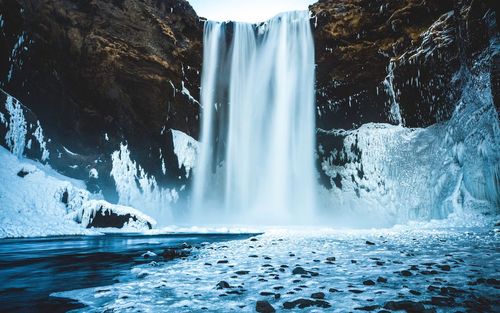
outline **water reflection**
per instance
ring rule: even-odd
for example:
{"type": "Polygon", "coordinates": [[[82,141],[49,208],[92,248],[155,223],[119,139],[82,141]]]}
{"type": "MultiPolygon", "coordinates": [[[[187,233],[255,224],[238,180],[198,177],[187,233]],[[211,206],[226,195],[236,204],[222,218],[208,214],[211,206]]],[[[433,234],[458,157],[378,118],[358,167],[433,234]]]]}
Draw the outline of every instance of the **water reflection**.
{"type": "Polygon", "coordinates": [[[159,254],[165,249],[179,246],[184,243],[195,245],[203,242],[224,241],[237,239],[248,238],[251,234],[192,234],[147,236],[132,234],[111,234],[102,236],[74,236],[26,239],[0,239],[0,276],[2,280],[0,287],[0,312],[64,312],[70,309],[79,307],[79,304],[66,299],[49,298],[49,294],[53,292],[84,288],[110,284],[117,281],[117,277],[129,270],[132,266],[151,261],[141,256],[149,250],[159,254]]]}

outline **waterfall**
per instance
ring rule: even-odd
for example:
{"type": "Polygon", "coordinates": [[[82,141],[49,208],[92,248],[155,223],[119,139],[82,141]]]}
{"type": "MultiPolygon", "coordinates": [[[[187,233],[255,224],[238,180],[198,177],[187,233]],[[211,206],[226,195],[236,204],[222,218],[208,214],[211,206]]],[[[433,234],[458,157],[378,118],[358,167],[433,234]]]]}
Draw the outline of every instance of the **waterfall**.
{"type": "Polygon", "coordinates": [[[193,191],[194,216],[200,217],[207,222],[228,221],[246,223],[302,223],[312,216],[315,205],[315,170],[314,166],[315,134],[314,48],[308,10],[281,14],[263,24],[206,22],[204,32],[204,58],[202,78],[201,101],[203,109],[201,144],[193,191]]]}

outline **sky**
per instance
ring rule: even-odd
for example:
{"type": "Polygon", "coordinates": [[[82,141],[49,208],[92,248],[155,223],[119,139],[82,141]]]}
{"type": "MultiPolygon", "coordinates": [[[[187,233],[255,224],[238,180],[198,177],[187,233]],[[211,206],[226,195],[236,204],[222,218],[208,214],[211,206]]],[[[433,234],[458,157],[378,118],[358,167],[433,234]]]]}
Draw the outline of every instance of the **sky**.
{"type": "Polygon", "coordinates": [[[318,0],[188,0],[188,1],[200,17],[204,17],[210,20],[223,21],[229,20],[243,22],[261,22],[269,19],[281,12],[297,10],[307,10],[308,6],[318,0]]]}

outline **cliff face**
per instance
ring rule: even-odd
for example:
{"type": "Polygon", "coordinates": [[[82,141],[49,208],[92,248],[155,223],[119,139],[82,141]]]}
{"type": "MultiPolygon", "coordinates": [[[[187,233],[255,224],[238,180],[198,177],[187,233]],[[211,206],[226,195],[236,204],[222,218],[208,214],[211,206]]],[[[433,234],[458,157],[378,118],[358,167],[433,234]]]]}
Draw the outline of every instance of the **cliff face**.
{"type": "MultiPolygon", "coordinates": [[[[189,4],[183,0],[114,0],[110,1],[56,0],[0,0],[0,13],[3,21],[0,36],[0,87],[29,107],[40,121],[52,143],[50,150],[61,154],[53,153],[50,163],[67,174],[80,178],[88,178],[88,167],[96,167],[104,173],[110,173],[109,155],[122,142],[128,143],[134,159],[159,180],[167,180],[161,175],[160,148],[171,176],[177,177],[177,163],[172,151],[170,129],[177,129],[197,137],[199,105],[194,99],[198,100],[202,54],[202,24],[189,4]],[[63,166],[73,162],[86,170],[73,169],[63,166]],[[77,154],[68,153],[62,146],[77,154]]],[[[113,187],[108,175],[102,175],[105,181],[99,184],[113,187]]]]}
{"type": "MultiPolygon", "coordinates": [[[[50,139],[49,149],[52,153],[49,163],[64,174],[86,180],[94,190],[103,190],[107,197],[113,196],[114,184],[108,174],[111,167],[110,153],[119,149],[120,142],[128,142],[133,158],[162,184],[178,180],[180,175],[169,129],[181,130],[195,138],[199,137],[199,91],[201,72],[203,23],[185,0],[0,0],[0,87],[29,107],[29,118],[40,121],[50,139]],[[88,177],[90,168],[96,168],[102,175],[96,180],[88,177]],[[164,158],[167,175],[163,173],[160,155],[164,158]],[[78,163],[78,168],[68,167],[78,163]]],[[[317,78],[317,127],[324,129],[352,129],[369,122],[401,123],[409,127],[424,127],[449,118],[460,92],[461,79],[453,79],[462,67],[469,67],[475,56],[485,51],[490,35],[485,13],[494,7],[494,1],[460,0],[427,1],[415,0],[321,0],[310,7],[316,48],[317,78]],[[393,110],[396,103],[399,107],[399,115],[393,110]]],[[[499,109],[499,55],[493,57],[492,74],[493,94],[499,109]]],[[[318,134],[318,143],[327,149],[342,144],[342,139],[318,134]]]]}
{"type": "Polygon", "coordinates": [[[424,127],[449,118],[457,99],[460,82],[452,78],[462,65],[469,66],[475,56],[487,47],[489,38],[487,22],[483,17],[487,10],[493,8],[493,2],[483,1],[458,1],[454,0],[434,1],[406,0],[396,1],[374,0],[322,0],[311,6],[316,48],[317,72],[318,127],[326,129],[336,128],[351,129],[369,122],[403,123],[407,127],[424,127]],[[394,101],[399,104],[401,119],[390,111],[394,101]],[[391,87],[383,83],[390,78],[392,82],[391,87]],[[394,98],[388,88],[393,88],[394,98]]]}

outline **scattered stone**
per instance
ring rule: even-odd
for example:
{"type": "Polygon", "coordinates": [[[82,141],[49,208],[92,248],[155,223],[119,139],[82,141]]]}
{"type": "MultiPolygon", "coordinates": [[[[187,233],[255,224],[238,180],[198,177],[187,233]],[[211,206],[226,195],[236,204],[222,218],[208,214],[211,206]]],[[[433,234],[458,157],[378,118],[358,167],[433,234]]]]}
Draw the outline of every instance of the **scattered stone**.
{"type": "Polygon", "coordinates": [[[311,298],[316,299],[323,299],[325,298],[325,294],[322,292],[316,292],[318,293],[313,293],[311,296],[311,298]]]}
{"type": "Polygon", "coordinates": [[[305,299],[301,298],[293,301],[288,301],[283,303],[284,310],[285,309],[293,309],[297,307],[301,309],[314,306],[322,308],[330,308],[331,306],[327,301],[321,300],[315,300],[305,299]]]}
{"type": "Polygon", "coordinates": [[[414,295],[420,296],[422,293],[418,291],[414,290],[409,290],[410,293],[414,295]]]}
{"type": "Polygon", "coordinates": [[[249,271],[245,270],[239,270],[241,271],[236,271],[235,274],[240,275],[245,275],[249,274],[249,271]]]}
{"type": "Polygon", "coordinates": [[[404,270],[400,272],[401,275],[405,277],[408,277],[413,275],[410,271],[406,270],[404,270]]]}
{"type": "Polygon", "coordinates": [[[358,289],[349,289],[349,292],[356,294],[364,293],[363,292],[363,291],[358,289]]]}
{"type": "Polygon", "coordinates": [[[500,285],[500,280],[499,280],[492,278],[488,278],[490,279],[486,279],[486,283],[490,285],[496,285],[496,286],[500,285]]]}
{"type": "Polygon", "coordinates": [[[455,301],[454,299],[450,297],[446,297],[434,296],[435,297],[431,297],[431,304],[438,306],[451,306],[455,305],[455,301]]]}
{"type": "Polygon", "coordinates": [[[23,169],[21,169],[17,174],[17,176],[22,177],[20,178],[24,178],[27,174],[28,176],[29,172],[23,169]]]}
{"type": "Polygon", "coordinates": [[[422,303],[406,300],[402,300],[404,301],[390,301],[385,304],[383,308],[394,311],[402,310],[413,313],[414,312],[424,312],[425,308],[423,304],[422,303]]]}
{"type": "Polygon", "coordinates": [[[357,263],[357,260],[351,260],[352,265],[353,264],[357,263]]]}
{"type": "Polygon", "coordinates": [[[385,263],[386,262],[380,261],[376,261],[376,265],[379,266],[383,266],[385,263]]]}
{"type": "Polygon", "coordinates": [[[261,294],[259,295],[264,296],[270,296],[275,294],[272,292],[267,291],[263,291],[259,293],[261,294]]]}
{"type": "Polygon", "coordinates": [[[255,242],[259,240],[256,238],[250,238],[250,241],[255,242]]]}
{"type": "Polygon", "coordinates": [[[336,261],[336,257],[328,257],[327,256],[326,261],[332,262],[335,262],[336,261]]]}
{"type": "Polygon", "coordinates": [[[382,283],[386,283],[387,281],[387,279],[383,277],[378,277],[377,280],[377,282],[382,283]]]}
{"type": "Polygon", "coordinates": [[[301,267],[297,267],[293,269],[292,274],[297,275],[308,275],[306,274],[310,273],[301,267]]]}
{"type": "Polygon", "coordinates": [[[354,308],[354,310],[367,311],[372,311],[380,308],[380,305],[372,305],[370,306],[366,306],[354,308]]]}
{"type": "Polygon", "coordinates": [[[176,258],[178,258],[185,257],[189,255],[189,251],[187,250],[181,250],[174,248],[168,248],[164,250],[164,252],[160,255],[166,260],[172,260],[176,258]]]}
{"type": "Polygon", "coordinates": [[[225,289],[232,288],[228,282],[224,281],[221,281],[216,285],[217,289],[225,289]]]}
{"type": "Polygon", "coordinates": [[[207,262],[208,263],[204,263],[204,265],[209,266],[213,265],[212,264],[207,262]]]}
{"type": "Polygon", "coordinates": [[[258,258],[258,255],[249,255],[250,258],[258,258]]]}
{"type": "Polygon", "coordinates": [[[334,288],[330,288],[329,291],[330,293],[341,292],[339,290],[334,288]]]}
{"type": "Polygon", "coordinates": [[[451,267],[448,265],[437,265],[437,267],[444,271],[450,271],[451,267]]]}
{"type": "Polygon", "coordinates": [[[363,280],[363,285],[367,286],[371,286],[375,285],[375,282],[371,280],[365,280],[364,282],[363,280]]]}
{"type": "Polygon", "coordinates": [[[228,260],[220,260],[216,262],[218,263],[216,264],[227,264],[228,262],[228,260]]]}
{"type": "Polygon", "coordinates": [[[370,241],[366,241],[365,244],[370,245],[374,245],[376,244],[370,241]]]}
{"type": "Polygon", "coordinates": [[[432,285],[429,285],[427,289],[428,291],[433,292],[439,290],[440,290],[440,288],[432,285]]]}

